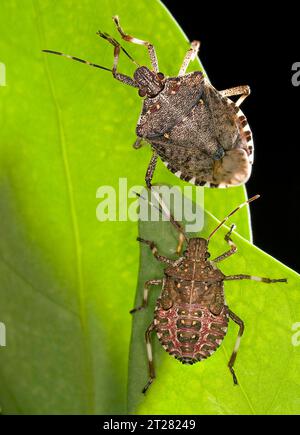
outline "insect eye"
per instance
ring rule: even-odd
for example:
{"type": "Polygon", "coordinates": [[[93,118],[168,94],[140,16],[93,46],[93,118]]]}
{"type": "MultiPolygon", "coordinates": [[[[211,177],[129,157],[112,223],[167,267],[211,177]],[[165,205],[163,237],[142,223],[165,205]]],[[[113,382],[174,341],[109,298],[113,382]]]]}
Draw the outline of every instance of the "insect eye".
{"type": "Polygon", "coordinates": [[[140,97],[144,97],[145,96],[147,92],[146,89],[142,88],[140,90],[139,88],[138,94],[140,97]]]}
{"type": "Polygon", "coordinates": [[[157,76],[159,80],[163,80],[164,78],[164,74],[160,72],[159,73],[158,71],[157,76]]]}

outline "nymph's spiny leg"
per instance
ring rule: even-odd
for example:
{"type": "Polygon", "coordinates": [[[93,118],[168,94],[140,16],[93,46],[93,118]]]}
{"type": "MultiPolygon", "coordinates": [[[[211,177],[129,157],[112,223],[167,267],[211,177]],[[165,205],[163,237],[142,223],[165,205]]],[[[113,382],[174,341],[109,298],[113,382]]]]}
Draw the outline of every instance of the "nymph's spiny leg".
{"type": "Polygon", "coordinates": [[[213,260],[212,261],[217,263],[218,262],[222,261],[232,255],[237,252],[237,248],[236,246],[230,237],[232,232],[236,227],[233,223],[229,231],[225,236],[225,241],[229,244],[230,248],[229,250],[224,253],[213,260]]]}
{"type": "Polygon", "coordinates": [[[152,67],[154,72],[159,72],[157,56],[155,50],[154,46],[150,43],[146,41],[138,39],[129,35],[124,32],[120,25],[119,18],[118,16],[114,16],[113,19],[118,31],[123,39],[129,42],[134,43],[139,45],[143,45],[147,47],[149,54],[152,67]]]}
{"type": "Polygon", "coordinates": [[[244,331],[244,322],[234,313],[229,309],[229,315],[232,320],[237,324],[239,325],[239,331],[235,344],[234,349],[230,358],[228,365],[230,371],[233,377],[234,384],[237,385],[238,383],[233,366],[235,362],[238,350],[240,345],[240,341],[244,331]]]}
{"type": "Polygon", "coordinates": [[[130,58],[130,60],[136,64],[137,64],[134,60],[127,52],[115,39],[111,37],[107,34],[100,32],[100,31],[96,33],[101,37],[106,40],[114,46],[114,61],[112,71],[113,76],[118,80],[124,83],[134,87],[138,87],[138,86],[134,80],[130,77],[123,74],[117,72],[117,68],[119,60],[120,50],[122,49],[126,55],[130,58]]]}
{"type": "Polygon", "coordinates": [[[149,375],[149,379],[147,383],[143,389],[142,393],[145,394],[147,390],[152,383],[155,378],[155,372],[153,359],[153,355],[151,339],[151,335],[152,333],[155,329],[154,320],[149,326],[146,331],[145,335],[147,354],[148,359],[149,375]]]}
{"type": "Polygon", "coordinates": [[[236,102],[235,104],[238,108],[242,103],[250,94],[250,87],[246,85],[241,85],[243,86],[240,86],[224,90],[218,92],[224,97],[239,96],[240,94],[240,97],[236,102]]]}
{"type": "Polygon", "coordinates": [[[287,283],[287,279],[286,278],[278,279],[272,279],[264,277],[260,277],[251,275],[243,274],[238,274],[236,275],[229,275],[224,278],[224,280],[245,280],[243,279],[252,280],[258,282],[270,283],[283,282],[287,283]]]}
{"type": "Polygon", "coordinates": [[[139,237],[138,236],[137,241],[147,244],[150,248],[152,253],[157,260],[163,263],[170,264],[168,265],[172,265],[174,264],[174,260],[168,258],[159,254],[158,251],[158,250],[154,242],[152,241],[146,240],[139,237]]]}
{"type": "Polygon", "coordinates": [[[185,75],[187,69],[190,62],[195,59],[198,53],[200,45],[200,42],[198,41],[193,41],[190,48],[186,54],[178,74],[178,76],[182,76],[185,75]]]}
{"type": "Polygon", "coordinates": [[[148,299],[150,288],[153,285],[157,285],[155,286],[162,285],[163,283],[163,279],[152,279],[154,280],[149,280],[145,282],[144,287],[143,301],[141,305],[137,307],[132,309],[130,312],[132,314],[138,311],[142,310],[146,308],[148,304],[148,299]]]}

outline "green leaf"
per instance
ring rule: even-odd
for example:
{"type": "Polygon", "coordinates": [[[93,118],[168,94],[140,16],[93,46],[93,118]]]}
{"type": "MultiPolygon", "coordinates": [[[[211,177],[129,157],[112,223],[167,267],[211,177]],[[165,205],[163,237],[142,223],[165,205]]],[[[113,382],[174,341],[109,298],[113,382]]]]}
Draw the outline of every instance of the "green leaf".
{"type": "MultiPolygon", "coordinates": [[[[153,333],[154,359],[157,377],[144,397],[141,392],[148,378],[146,350],[144,340],[144,332],[152,320],[155,303],[160,291],[159,287],[153,286],[148,309],[135,313],[134,317],[129,370],[129,412],[143,414],[287,414],[299,413],[299,349],[293,345],[292,337],[295,332],[292,327],[300,318],[299,288],[300,276],[262,251],[234,232],[233,239],[238,248],[238,252],[219,264],[219,268],[227,275],[242,273],[273,278],[288,278],[288,283],[266,284],[248,280],[238,281],[229,281],[225,283],[226,301],[231,310],[245,321],[245,329],[235,366],[239,386],[234,386],[227,364],[234,346],[238,331],[238,326],[230,321],[227,336],[219,349],[208,359],[192,366],[183,365],[165,352],[153,333]]],[[[178,236],[169,222],[140,222],[140,237],[157,242],[159,253],[173,258],[178,236]]],[[[136,305],[141,305],[144,281],[163,277],[163,265],[155,260],[148,246],[141,245],[141,263],[137,290],[136,305]]],[[[228,244],[223,240],[228,228],[223,227],[211,240],[209,249],[213,258],[228,250],[228,244]]],[[[211,214],[206,213],[204,230],[200,234],[206,238],[218,222],[211,214]]],[[[230,209],[226,205],[220,218],[230,209]]],[[[235,222],[237,214],[231,220],[235,222]]]]}
{"type": "MultiPolygon", "coordinates": [[[[144,183],[144,176],[151,152],[147,146],[138,151],[132,149],[141,102],[134,90],[115,81],[110,74],[63,58],[42,53],[42,48],[58,50],[111,67],[114,49],[94,34],[100,29],[117,36],[110,16],[119,14],[124,28],[133,34],[152,41],[156,45],[162,71],[169,75],[176,75],[184,55],[189,46],[182,32],[164,7],[158,1],[142,2],[135,0],[87,0],[77,1],[25,0],[20,2],[3,2],[1,9],[0,61],[6,65],[6,87],[0,87],[0,202],[1,224],[0,253],[0,321],[5,323],[7,331],[7,347],[0,349],[0,405],[3,413],[122,413],[126,411],[127,368],[131,321],[128,312],[133,302],[138,270],[139,252],[135,238],[138,230],[135,222],[98,222],[94,214],[97,206],[96,192],[99,186],[108,185],[118,189],[119,177],[127,178],[128,186],[144,183]]],[[[219,216],[223,213],[224,203],[229,207],[245,200],[245,192],[243,186],[223,191],[204,191],[207,209],[219,216]]],[[[181,186],[185,185],[160,164],[154,180],[181,186]]],[[[127,44],[128,51],[142,64],[148,62],[146,48],[127,44]]],[[[247,216],[243,210],[236,222],[242,235],[250,240],[250,230],[247,216]]],[[[131,75],[135,67],[123,55],[119,70],[131,75]]],[[[195,61],[189,69],[197,69],[199,64],[195,61]]]]}

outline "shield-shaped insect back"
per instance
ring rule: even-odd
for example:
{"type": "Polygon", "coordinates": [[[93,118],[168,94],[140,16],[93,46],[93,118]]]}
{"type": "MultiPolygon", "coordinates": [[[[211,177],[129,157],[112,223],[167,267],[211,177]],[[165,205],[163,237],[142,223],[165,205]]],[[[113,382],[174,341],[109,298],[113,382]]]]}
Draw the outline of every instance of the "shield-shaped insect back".
{"type": "MultiPolygon", "coordinates": [[[[229,320],[235,322],[240,329],[231,355],[228,362],[228,366],[233,378],[234,385],[238,384],[234,366],[244,328],[244,321],[227,305],[224,292],[224,282],[235,280],[250,280],[266,283],[288,282],[285,278],[273,279],[244,273],[225,275],[219,267],[220,263],[235,254],[238,249],[231,236],[236,225],[231,225],[230,229],[225,236],[225,240],[228,245],[228,250],[212,259],[209,251],[210,241],[230,217],[253,201],[259,198],[258,194],[235,208],[212,230],[208,236],[194,237],[187,234],[182,224],[176,220],[170,211],[166,209],[166,205],[158,199],[158,206],[162,215],[166,215],[169,220],[169,233],[172,229],[171,224],[179,235],[179,243],[180,249],[175,250],[176,244],[169,251],[173,251],[173,255],[167,255],[158,248],[160,241],[143,238],[143,233],[137,239],[142,245],[144,255],[152,254],[155,260],[162,264],[160,276],[150,276],[152,265],[150,257],[147,261],[147,279],[143,287],[142,302],[135,308],[131,310],[132,314],[148,308],[149,292],[159,287],[159,296],[156,301],[153,317],[145,333],[147,355],[149,370],[149,378],[143,390],[144,394],[155,378],[154,357],[152,338],[153,333],[157,334],[159,341],[165,350],[183,364],[194,364],[207,358],[213,354],[221,344],[227,332],[229,320]]],[[[151,222],[151,230],[145,234],[146,238],[150,233],[156,236],[151,222]]],[[[146,200],[143,193],[140,200],[146,200]]],[[[151,205],[157,208],[157,203],[151,205]]]]}
{"type": "Polygon", "coordinates": [[[136,129],[137,139],[134,144],[134,149],[142,146],[143,141],[149,143],[153,152],[145,177],[146,185],[150,188],[158,157],[162,160],[166,167],[178,177],[192,184],[209,187],[222,187],[235,186],[245,183],[250,177],[253,160],[253,143],[251,131],[245,116],[239,106],[251,92],[248,86],[239,86],[218,92],[200,70],[186,74],[189,63],[197,56],[200,43],[194,40],[184,58],[177,77],[169,77],[160,72],[155,49],[151,43],[126,34],[121,27],[118,16],[114,16],[113,20],[122,39],[128,42],[145,46],[148,50],[151,64],[151,68],[139,64],[117,40],[106,33],[99,31],[98,35],[114,46],[114,57],[112,69],[88,61],[53,50],[42,50],[46,52],[63,56],[112,73],[113,77],[121,82],[138,89],[138,96],[143,98],[142,110],[136,129]],[[137,67],[132,78],[118,71],[119,58],[121,50],[137,67]],[[231,99],[234,95],[239,97],[235,103],[231,99]]]}

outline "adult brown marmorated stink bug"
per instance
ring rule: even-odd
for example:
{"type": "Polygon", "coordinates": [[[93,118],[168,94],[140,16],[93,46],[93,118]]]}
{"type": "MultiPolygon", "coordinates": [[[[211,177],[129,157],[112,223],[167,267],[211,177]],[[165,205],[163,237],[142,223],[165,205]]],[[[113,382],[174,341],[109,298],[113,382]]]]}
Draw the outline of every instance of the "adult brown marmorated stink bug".
{"type": "Polygon", "coordinates": [[[186,74],[187,66],[197,55],[200,45],[199,41],[193,41],[190,48],[185,56],[177,77],[166,77],[159,71],[157,58],[154,46],[149,42],[135,38],[125,33],[119,24],[119,19],[116,15],[113,19],[119,33],[124,40],[132,43],[147,46],[152,68],[140,66],[118,42],[106,33],[96,33],[114,46],[114,63],[111,69],[57,51],[42,50],[46,52],[67,57],[85,64],[112,72],[115,79],[138,89],[140,97],[145,97],[139,121],[136,128],[137,139],[133,147],[140,148],[143,139],[150,144],[153,152],[145,177],[146,185],[150,187],[157,161],[158,155],[169,170],[182,179],[196,185],[212,187],[223,187],[239,185],[246,182],[250,176],[253,159],[253,146],[252,135],[246,118],[239,107],[250,92],[249,86],[240,86],[218,92],[200,70],[186,74]],[[121,49],[137,67],[132,78],[118,72],[117,68],[121,49]],[[228,98],[233,96],[240,96],[235,103],[228,98]]]}
{"type": "Polygon", "coordinates": [[[183,229],[180,223],[174,220],[173,216],[170,220],[177,230],[182,233],[186,243],[186,250],[178,259],[173,260],[159,254],[154,242],[140,238],[136,240],[149,246],[155,258],[159,261],[167,265],[164,271],[164,277],[160,279],[151,279],[145,282],[143,300],[142,304],[130,312],[134,313],[147,307],[149,290],[151,286],[161,286],[162,290],[155,307],[154,319],[147,329],[145,335],[149,369],[149,379],[143,390],[144,394],[155,378],[155,373],[151,340],[151,333],[156,332],[159,340],[166,351],[184,364],[193,364],[209,357],[220,345],[225,337],[230,319],[234,321],[239,327],[239,331],[234,348],[228,363],[234,384],[238,384],[234,369],[234,365],[242,336],[244,331],[244,322],[226,305],[224,293],[224,281],[247,279],[266,283],[287,282],[287,279],[273,279],[244,274],[229,275],[225,276],[218,267],[219,263],[236,252],[237,248],[230,236],[236,225],[232,225],[229,231],[225,236],[225,240],[229,245],[230,249],[221,255],[211,260],[208,248],[210,239],[229,218],[242,207],[260,197],[257,195],[242,204],[226,216],[212,232],[207,239],[198,237],[189,238],[183,229]]]}

